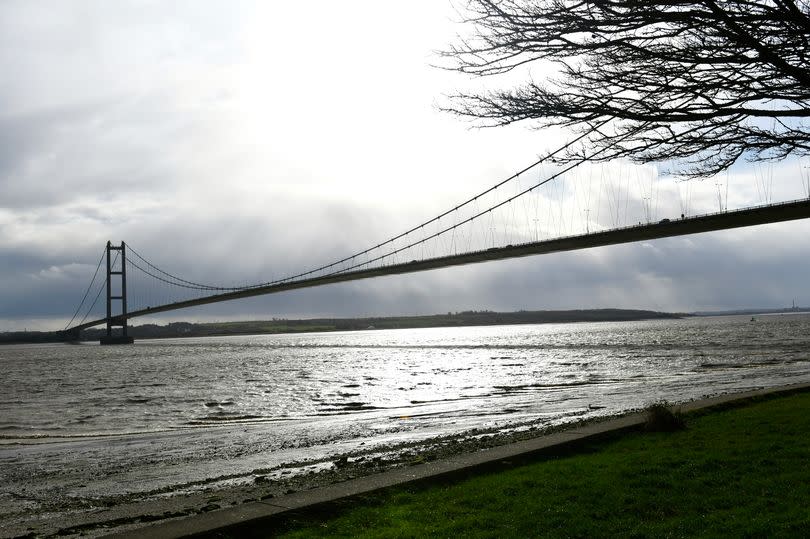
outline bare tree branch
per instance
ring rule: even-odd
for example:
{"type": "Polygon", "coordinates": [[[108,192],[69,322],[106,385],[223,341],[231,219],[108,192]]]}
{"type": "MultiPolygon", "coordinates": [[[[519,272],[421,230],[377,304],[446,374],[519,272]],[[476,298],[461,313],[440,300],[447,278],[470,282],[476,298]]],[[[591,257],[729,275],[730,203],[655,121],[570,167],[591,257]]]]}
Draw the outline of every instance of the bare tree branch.
{"type": "Polygon", "coordinates": [[[449,69],[479,76],[498,76],[544,60],[558,65],[558,79],[538,83],[531,81],[509,89],[479,93],[458,93],[445,110],[481,121],[481,125],[504,125],[527,120],[537,126],[560,125],[586,130],[610,119],[613,129],[596,131],[590,142],[607,150],[601,159],[625,157],[641,162],[679,160],[688,165],[684,173],[702,177],[722,171],[744,156],[754,160],[768,160],[809,153],[810,133],[806,120],[810,113],[810,63],[808,56],[810,33],[810,7],[806,0],[467,0],[465,20],[473,29],[473,36],[459,41],[442,54],[449,69]]]}

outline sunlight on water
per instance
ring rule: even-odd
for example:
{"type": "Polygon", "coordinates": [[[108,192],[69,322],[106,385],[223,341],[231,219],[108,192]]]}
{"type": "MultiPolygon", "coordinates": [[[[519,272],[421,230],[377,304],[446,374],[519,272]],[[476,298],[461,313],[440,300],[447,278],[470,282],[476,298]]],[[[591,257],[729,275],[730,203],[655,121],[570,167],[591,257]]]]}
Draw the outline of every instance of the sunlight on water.
{"type": "Polygon", "coordinates": [[[510,409],[510,417],[544,414],[550,402],[568,401],[571,409],[590,400],[617,409],[638,406],[642,395],[652,400],[659,393],[686,399],[724,388],[766,383],[769,375],[779,379],[805,367],[791,364],[804,359],[806,317],[766,317],[753,325],[746,317],[619,323],[481,327],[142,341],[131,347],[101,347],[93,345],[16,346],[4,348],[0,434],[4,439],[126,434],[242,423],[278,422],[357,414],[359,421],[375,421],[392,415],[434,418],[468,416],[490,419],[510,409]],[[741,367],[757,368],[754,376],[741,367]]]}
{"type": "Polygon", "coordinates": [[[5,375],[0,380],[0,499],[13,506],[19,489],[35,474],[39,480],[29,493],[99,496],[129,493],[182,491],[194,482],[249,480],[252,471],[296,462],[313,463],[363,446],[366,451],[389,444],[489,429],[504,431],[551,425],[639,408],[661,398],[676,402],[721,393],[810,380],[810,315],[777,316],[706,318],[637,322],[475,327],[141,341],[132,346],[62,345],[0,347],[0,364],[5,375]]]}

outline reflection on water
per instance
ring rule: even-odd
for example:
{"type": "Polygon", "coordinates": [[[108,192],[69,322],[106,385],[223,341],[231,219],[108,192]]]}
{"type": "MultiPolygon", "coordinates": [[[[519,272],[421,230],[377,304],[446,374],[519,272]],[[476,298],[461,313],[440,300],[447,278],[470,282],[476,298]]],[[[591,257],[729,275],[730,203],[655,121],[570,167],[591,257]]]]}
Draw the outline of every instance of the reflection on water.
{"type": "Polygon", "coordinates": [[[132,346],[13,346],[0,348],[0,457],[0,484],[9,492],[35,472],[44,488],[74,488],[75,484],[98,493],[141,491],[183,484],[304,459],[316,459],[356,447],[463,432],[476,428],[517,428],[528,424],[547,425],[636,408],[662,398],[679,401],[725,392],[810,380],[810,315],[784,316],[710,318],[637,322],[478,327],[141,341],[132,346]]]}
{"type": "Polygon", "coordinates": [[[683,399],[723,390],[771,383],[805,373],[808,316],[770,316],[753,323],[745,317],[623,323],[574,324],[383,331],[145,341],[130,347],[66,346],[19,346],[2,348],[3,379],[0,383],[0,437],[9,439],[143,433],[234,423],[280,422],[350,414],[359,415],[358,421],[372,421],[392,415],[479,416],[502,415],[503,408],[518,409],[525,416],[545,412],[548,403],[563,400],[579,406],[583,400],[607,400],[613,409],[636,406],[660,392],[683,399]]]}

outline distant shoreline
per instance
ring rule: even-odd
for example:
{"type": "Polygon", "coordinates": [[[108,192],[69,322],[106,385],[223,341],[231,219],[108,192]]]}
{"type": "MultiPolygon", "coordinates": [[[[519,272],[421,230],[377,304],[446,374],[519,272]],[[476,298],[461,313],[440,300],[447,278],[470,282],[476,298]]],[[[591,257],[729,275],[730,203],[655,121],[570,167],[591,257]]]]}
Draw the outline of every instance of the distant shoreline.
{"type": "MultiPolygon", "coordinates": [[[[467,311],[443,314],[408,316],[348,318],[287,319],[281,318],[259,321],[217,322],[204,323],[174,322],[165,325],[147,324],[129,327],[128,333],[136,339],[198,337],[261,334],[275,334],[388,329],[406,329],[421,328],[560,323],[633,321],[682,318],[690,315],[683,313],[671,313],[643,310],[606,308],[600,309],[526,311],[505,312],[483,311],[467,311]]],[[[0,332],[0,344],[17,344],[59,342],[63,340],[58,332],[30,332],[0,332]]],[[[106,329],[89,329],[81,332],[80,341],[98,340],[105,333],[106,329]]]]}
{"type": "Polygon", "coordinates": [[[787,314],[810,314],[810,308],[804,307],[794,307],[792,308],[766,309],[745,309],[725,311],[705,311],[689,313],[689,316],[703,317],[720,316],[760,315],[787,314]]]}

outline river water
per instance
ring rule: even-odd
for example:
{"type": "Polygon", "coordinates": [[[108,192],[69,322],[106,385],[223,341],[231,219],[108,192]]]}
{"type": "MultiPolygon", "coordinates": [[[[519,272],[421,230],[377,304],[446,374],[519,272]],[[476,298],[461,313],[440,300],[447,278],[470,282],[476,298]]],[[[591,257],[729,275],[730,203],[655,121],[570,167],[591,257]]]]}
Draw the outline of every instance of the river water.
{"type": "Polygon", "coordinates": [[[33,514],[85,511],[123,499],[147,499],[207,489],[253,484],[261,473],[287,474],[329,465],[341,455],[390,451],[394,447],[442,437],[520,431],[631,410],[661,399],[677,402],[755,388],[810,381],[810,314],[697,318],[653,321],[446,328],[139,341],[134,346],[62,345],[5,346],[0,350],[0,527],[19,532],[33,514]]]}

